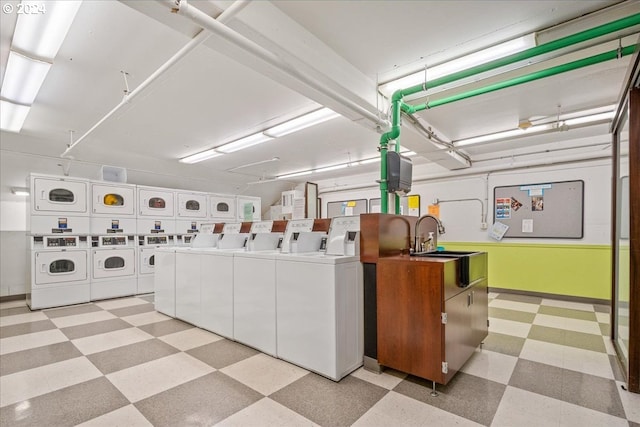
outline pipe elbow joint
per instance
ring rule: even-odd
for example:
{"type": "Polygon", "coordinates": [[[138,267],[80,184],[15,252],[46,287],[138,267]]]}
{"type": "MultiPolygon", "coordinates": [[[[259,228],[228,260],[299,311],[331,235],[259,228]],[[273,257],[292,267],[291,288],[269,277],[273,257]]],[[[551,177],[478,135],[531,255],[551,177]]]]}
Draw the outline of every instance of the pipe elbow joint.
{"type": "Polygon", "coordinates": [[[403,99],[404,95],[403,90],[401,89],[397,89],[392,95],[392,102],[399,102],[403,99]]]}

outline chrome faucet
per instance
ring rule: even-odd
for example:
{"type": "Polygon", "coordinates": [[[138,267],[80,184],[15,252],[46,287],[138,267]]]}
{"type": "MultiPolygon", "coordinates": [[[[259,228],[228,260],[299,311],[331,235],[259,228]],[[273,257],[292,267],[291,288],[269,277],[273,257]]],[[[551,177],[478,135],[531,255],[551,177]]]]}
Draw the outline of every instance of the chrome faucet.
{"type": "Polygon", "coordinates": [[[422,216],[416,221],[414,229],[414,237],[415,241],[414,248],[415,252],[422,252],[421,248],[419,247],[420,239],[418,233],[419,226],[422,220],[429,218],[436,222],[437,231],[434,236],[433,248],[437,248],[437,234],[445,234],[445,229],[441,221],[436,217],[432,215],[428,214],[422,216]]]}

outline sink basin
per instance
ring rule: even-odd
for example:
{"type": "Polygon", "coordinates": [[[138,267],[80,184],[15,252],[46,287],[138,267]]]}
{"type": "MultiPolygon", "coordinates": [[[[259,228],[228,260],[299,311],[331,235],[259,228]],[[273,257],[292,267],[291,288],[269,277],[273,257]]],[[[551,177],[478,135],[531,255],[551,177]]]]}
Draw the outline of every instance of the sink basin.
{"type": "Polygon", "coordinates": [[[458,286],[465,287],[479,279],[486,277],[487,271],[487,254],[483,252],[455,251],[437,251],[433,252],[420,252],[411,254],[411,256],[430,258],[447,258],[456,260],[458,276],[458,286]]]}

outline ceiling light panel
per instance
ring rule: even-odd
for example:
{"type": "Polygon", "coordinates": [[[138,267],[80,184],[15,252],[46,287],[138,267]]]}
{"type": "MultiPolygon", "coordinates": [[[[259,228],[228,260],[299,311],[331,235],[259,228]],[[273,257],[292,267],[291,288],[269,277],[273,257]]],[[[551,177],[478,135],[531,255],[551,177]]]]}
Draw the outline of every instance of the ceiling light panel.
{"type": "Polygon", "coordinates": [[[29,106],[15,104],[4,100],[0,100],[0,128],[3,130],[17,133],[22,129],[24,122],[29,112],[30,108],[29,106]]]}
{"type": "Polygon", "coordinates": [[[0,93],[2,97],[15,103],[29,105],[33,103],[42,85],[51,66],[49,63],[32,59],[18,53],[10,51],[1,91],[0,93]]]}
{"type": "Polygon", "coordinates": [[[53,60],[57,54],[65,38],[82,2],[78,0],[48,1],[27,1],[23,0],[21,6],[23,13],[18,15],[15,31],[12,41],[12,48],[43,59],[53,60]]]}
{"type": "Polygon", "coordinates": [[[242,138],[233,142],[216,147],[216,150],[223,153],[230,153],[254,146],[263,143],[272,139],[273,138],[262,133],[258,133],[242,138]]]}
{"type": "Polygon", "coordinates": [[[277,176],[276,179],[284,179],[301,176],[308,175],[312,173],[311,169],[307,171],[305,171],[287,174],[277,176]]]}
{"type": "Polygon", "coordinates": [[[273,137],[279,137],[287,135],[291,133],[296,132],[311,126],[319,124],[337,117],[340,115],[327,108],[324,108],[291,120],[279,125],[270,128],[264,131],[264,134],[273,137]]]}
{"type": "Polygon", "coordinates": [[[182,158],[179,161],[182,163],[192,164],[217,157],[223,154],[213,149],[211,149],[182,158]]]}

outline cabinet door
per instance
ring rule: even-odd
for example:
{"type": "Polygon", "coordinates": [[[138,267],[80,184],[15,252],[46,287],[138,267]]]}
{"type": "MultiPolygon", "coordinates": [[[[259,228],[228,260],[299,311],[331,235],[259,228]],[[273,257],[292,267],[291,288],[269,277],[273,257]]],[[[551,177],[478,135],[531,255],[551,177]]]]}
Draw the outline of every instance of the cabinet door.
{"type": "Polygon", "coordinates": [[[475,285],[471,290],[472,312],[472,344],[476,347],[482,343],[488,334],[488,294],[487,279],[475,285]]]}
{"type": "Polygon", "coordinates": [[[447,314],[447,322],[445,328],[445,355],[443,361],[447,363],[447,371],[443,383],[447,383],[463,365],[467,360],[475,348],[472,343],[471,323],[472,319],[471,294],[471,290],[466,289],[453,297],[445,301],[445,310],[447,314]]]}
{"type": "Polygon", "coordinates": [[[407,262],[397,262],[380,260],[377,269],[377,317],[378,339],[378,362],[382,365],[442,383],[443,331],[444,326],[441,321],[442,303],[442,270],[438,268],[424,268],[420,266],[412,266],[407,262]]]}

